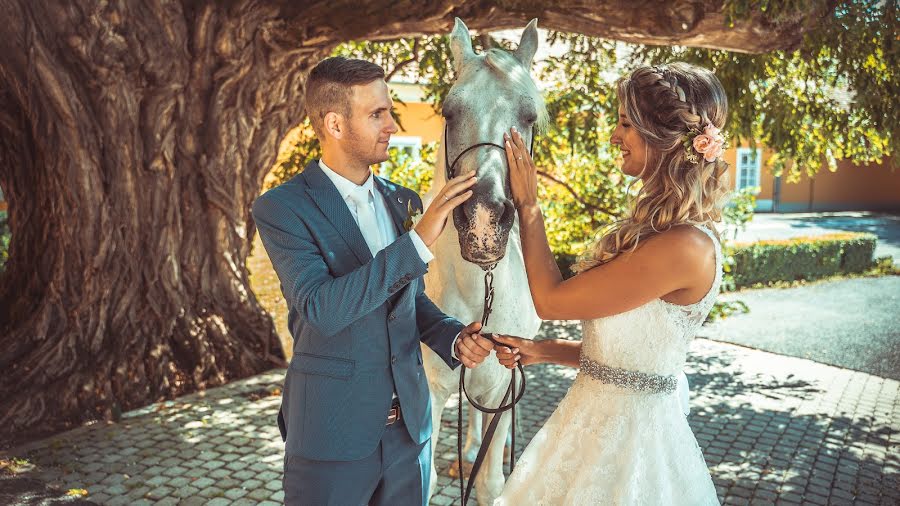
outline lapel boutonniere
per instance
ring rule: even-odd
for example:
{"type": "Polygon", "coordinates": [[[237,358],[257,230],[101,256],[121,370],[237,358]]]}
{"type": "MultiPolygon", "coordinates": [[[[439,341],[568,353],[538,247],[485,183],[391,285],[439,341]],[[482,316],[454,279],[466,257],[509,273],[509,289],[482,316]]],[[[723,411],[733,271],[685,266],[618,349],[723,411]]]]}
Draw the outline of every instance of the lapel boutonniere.
{"type": "Polygon", "coordinates": [[[408,214],[403,224],[405,231],[407,232],[411,231],[422,217],[422,213],[421,210],[413,208],[411,199],[408,203],[408,208],[407,210],[408,214]]]}

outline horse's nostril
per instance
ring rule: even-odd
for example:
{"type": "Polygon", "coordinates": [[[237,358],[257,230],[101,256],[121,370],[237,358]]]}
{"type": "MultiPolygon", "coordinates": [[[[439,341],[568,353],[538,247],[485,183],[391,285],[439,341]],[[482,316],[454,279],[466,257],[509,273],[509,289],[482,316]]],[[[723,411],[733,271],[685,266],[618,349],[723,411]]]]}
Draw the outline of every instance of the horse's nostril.
{"type": "Polygon", "coordinates": [[[510,222],[514,219],[515,213],[515,206],[512,200],[507,199],[503,201],[504,208],[502,217],[501,222],[505,223],[510,222]]]}
{"type": "Polygon", "coordinates": [[[473,198],[470,198],[460,206],[463,212],[464,218],[465,216],[466,221],[471,222],[474,218],[476,207],[473,198]]]}

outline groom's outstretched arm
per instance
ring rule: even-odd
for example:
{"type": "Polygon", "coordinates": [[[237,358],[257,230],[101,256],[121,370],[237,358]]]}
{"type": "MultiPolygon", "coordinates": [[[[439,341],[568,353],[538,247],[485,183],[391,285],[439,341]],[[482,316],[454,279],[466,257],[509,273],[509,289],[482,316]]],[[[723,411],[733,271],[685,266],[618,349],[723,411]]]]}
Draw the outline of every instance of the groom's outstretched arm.
{"type": "Polygon", "coordinates": [[[422,342],[438,354],[450,368],[456,368],[461,362],[457,360],[452,352],[452,348],[456,338],[465,326],[461,322],[443,313],[430,299],[424,292],[424,281],[421,281],[416,297],[416,319],[422,342]]]}
{"type": "Polygon", "coordinates": [[[263,243],[283,288],[287,304],[298,311],[308,323],[325,336],[332,336],[380,306],[393,294],[426,272],[426,266],[418,254],[409,233],[405,234],[376,254],[370,262],[341,277],[332,276],[324,260],[323,255],[307,226],[276,192],[269,191],[253,203],[252,213],[263,243]]]}

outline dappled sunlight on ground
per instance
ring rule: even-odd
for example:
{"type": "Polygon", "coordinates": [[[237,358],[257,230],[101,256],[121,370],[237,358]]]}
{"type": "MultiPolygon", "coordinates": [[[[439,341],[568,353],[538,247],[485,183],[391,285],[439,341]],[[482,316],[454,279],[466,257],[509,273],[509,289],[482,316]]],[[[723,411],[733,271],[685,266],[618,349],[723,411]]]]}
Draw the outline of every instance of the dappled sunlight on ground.
{"type": "Polygon", "coordinates": [[[290,360],[292,353],[292,340],[287,325],[287,307],[281,291],[279,281],[258,234],[256,234],[253,241],[251,253],[247,260],[247,266],[250,273],[250,281],[251,287],[263,308],[272,316],[284,350],[286,359],[290,360]]]}

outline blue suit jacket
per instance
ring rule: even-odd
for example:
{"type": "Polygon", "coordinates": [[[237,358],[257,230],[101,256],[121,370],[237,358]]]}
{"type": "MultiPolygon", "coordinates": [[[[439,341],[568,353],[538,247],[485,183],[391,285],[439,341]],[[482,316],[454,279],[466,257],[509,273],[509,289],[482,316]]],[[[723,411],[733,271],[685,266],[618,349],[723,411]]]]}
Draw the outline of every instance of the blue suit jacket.
{"type": "Polygon", "coordinates": [[[376,186],[384,196],[398,230],[398,239],[372,257],[363,236],[337,189],[314,160],[300,174],[257,198],[251,211],[266,250],[277,273],[289,309],[288,324],[294,340],[293,355],[286,375],[282,401],[286,454],[317,460],[347,461],[361,459],[371,454],[381,439],[394,390],[399,398],[405,424],[413,440],[423,444],[431,435],[431,405],[419,342],[424,342],[454,368],[460,363],[451,357],[451,343],[464,325],[442,313],[424,294],[423,274],[427,271],[408,233],[402,228],[410,206],[421,211],[421,199],[413,191],[377,177],[376,186]]]}

